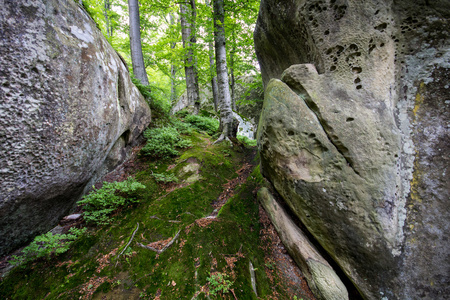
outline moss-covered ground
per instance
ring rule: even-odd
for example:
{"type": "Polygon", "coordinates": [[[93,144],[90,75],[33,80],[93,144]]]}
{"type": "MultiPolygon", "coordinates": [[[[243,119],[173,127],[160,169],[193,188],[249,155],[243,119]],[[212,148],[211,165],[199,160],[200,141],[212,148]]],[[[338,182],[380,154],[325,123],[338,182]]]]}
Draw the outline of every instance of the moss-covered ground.
{"type": "Polygon", "coordinates": [[[213,145],[211,136],[194,132],[188,136],[194,146],[182,152],[179,157],[168,160],[153,160],[138,158],[139,170],[134,175],[137,180],[145,185],[146,189],[139,192],[139,203],[117,211],[109,225],[88,226],[88,233],[75,242],[69,251],[51,259],[43,259],[12,270],[0,283],[0,299],[293,299],[292,295],[287,295],[276,277],[268,275],[267,270],[277,268],[266,263],[265,243],[260,236],[259,206],[255,197],[255,191],[262,182],[258,169],[249,174],[256,164],[254,158],[255,148],[233,147],[225,143],[213,145]],[[225,274],[232,283],[230,291],[212,296],[209,291],[215,287],[206,279],[217,272],[225,274]],[[180,179],[179,183],[159,184],[155,182],[152,173],[175,173],[180,179]],[[168,249],[160,253],[141,247],[138,243],[155,247],[165,244],[179,232],[179,236],[168,249]],[[255,270],[258,298],[252,288],[249,265],[251,261],[255,270]],[[246,164],[251,168],[245,176],[237,173],[246,164]],[[218,211],[217,203],[219,198],[227,201],[218,211]],[[134,237],[126,251],[122,252],[135,232],[134,237]],[[233,187],[229,182],[241,176],[233,187]],[[216,217],[208,219],[216,208],[216,217]]]}

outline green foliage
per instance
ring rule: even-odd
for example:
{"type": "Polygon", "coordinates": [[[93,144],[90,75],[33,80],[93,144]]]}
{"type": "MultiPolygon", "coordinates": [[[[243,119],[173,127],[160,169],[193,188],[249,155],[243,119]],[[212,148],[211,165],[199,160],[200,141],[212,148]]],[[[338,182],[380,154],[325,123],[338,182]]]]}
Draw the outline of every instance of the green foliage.
{"type": "Polygon", "coordinates": [[[158,174],[160,173],[152,173],[152,175],[156,181],[157,182],[167,183],[174,182],[178,182],[178,178],[173,174],[165,173],[158,174]]]}
{"type": "Polygon", "coordinates": [[[177,129],[180,134],[190,134],[192,133],[194,129],[190,123],[186,123],[181,121],[181,120],[173,118],[171,121],[171,124],[177,129]]]}
{"type": "Polygon", "coordinates": [[[210,284],[210,288],[209,293],[212,295],[217,295],[215,294],[220,293],[224,294],[228,292],[232,284],[232,282],[231,281],[227,279],[228,275],[221,273],[217,272],[217,273],[210,274],[210,277],[207,277],[207,280],[210,284]]]}
{"type": "Polygon", "coordinates": [[[248,137],[240,135],[237,135],[237,139],[241,142],[248,147],[255,147],[257,144],[257,140],[253,139],[249,139],[248,137]]]}
{"type": "Polygon", "coordinates": [[[151,91],[151,87],[143,84],[142,85],[141,81],[133,76],[131,76],[131,79],[133,83],[138,89],[145,99],[149,101],[150,100],[152,95],[151,91]]]}
{"type": "Polygon", "coordinates": [[[173,127],[164,127],[160,128],[156,128],[148,129],[144,132],[144,136],[147,140],[146,144],[141,150],[144,155],[153,156],[151,157],[167,158],[178,155],[180,153],[175,148],[187,148],[193,145],[188,140],[184,140],[180,135],[177,130],[173,127]]]}
{"type": "Polygon", "coordinates": [[[176,116],[181,118],[185,118],[188,114],[189,116],[189,111],[185,109],[184,109],[182,110],[181,110],[177,112],[176,111],[176,116]]]}
{"type": "Polygon", "coordinates": [[[214,134],[218,131],[219,127],[219,122],[218,120],[213,118],[195,115],[187,115],[184,119],[184,121],[189,123],[199,130],[202,130],[206,132],[210,135],[214,134]]]}
{"type": "Polygon", "coordinates": [[[26,247],[22,250],[22,255],[20,256],[13,255],[12,257],[13,259],[9,262],[13,265],[21,265],[28,262],[32,261],[38,258],[44,257],[48,259],[52,257],[52,255],[58,255],[67,252],[74,240],[75,240],[85,232],[87,228],[79,229],[75,228],[71,228],[68,234],[53,234],[50,232],[37,236],[31,244],[26,247]]]}
{"type": "Polygon", "coordinates": [[[145,189],[144,185],[138,182],[134,178],[130,177],[128,179],[122,182],[111,182],[113,183],[104,182],[102,188],[94,190],[77,203],[83,206],[84,214],[84,218],[88,223],[103,224],[109,223],[110,219],[109,215],[114,211],[121,207],[138,201],[134,196],[135,191],[139,189],[145,189]]]}

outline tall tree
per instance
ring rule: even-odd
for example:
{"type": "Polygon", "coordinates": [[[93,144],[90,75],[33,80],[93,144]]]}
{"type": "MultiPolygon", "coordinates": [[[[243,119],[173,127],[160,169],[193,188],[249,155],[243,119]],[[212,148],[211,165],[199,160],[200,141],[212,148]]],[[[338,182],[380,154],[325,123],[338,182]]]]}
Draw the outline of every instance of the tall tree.
{"type": "Polygon", "coordinates": [[[104,15],[106,24],[106,28],[107,38],[108,36],[110,40],[111,39],[113,32],[112,34],[113,29],[111,23],[109,15],[109,13],[111,9],[111,5],[110,0],[104,0],[104,15]]]}
{"type": "MultiPolygon", "coordinates": [[[[209,64],[210,66],[209,71],[211,78],[211,84],[213,99],[214,108],[217,113],[218,109],[218,91],[217,78],[216,76],[214,52],[213,39],[209,39],[208,42],[208,46],[209,64]]],[[[209,29],[212,24],[213,21],[209,17],[207,21],[208,23],[207,28],[209,29]]],[[[206,5],[211,8],[211,2],[210,0],[206,0],[206,5]]],[[[213,28],[212,31],[214,30],[213,28]]]]}
{"type": "Polygon", "coordinates": [[[220,124],[221,134],[216,142],[218,142],[231,137],[236,137],[237,131],[237,121],[234,117],[231,107],[231,99],[229,87],[226,53],[226,45],[224,23],[224,0],[214,0],[214,36],[215,42],[216,64],[219,101],[220,119],[220,124]]]}
{"type": "Polygon", "coordinates": [[[180,4],[180,12],[181,24],[183,47],[186,51],[185,56],[185,66],[186,88],[188,103],[194,104],[194,114],[198,114],[200,106],[199,90],[197,66],[197,61],[194,52],[196,45],[196,23],[197,13],[195,0],[183,0],[180,4]]]}
{"type": "Polygon", "coordinates": [[[138,0],[128,0],[129,13],[130,35],[130,42],[132,63],[133,73],[136,78],[140,80],[143,85],[149,85],[148,79],[143,58],[141,39],[140,28],[140,24],[139,9],[138,0]]]}
{"type": "Polygon", "coordinates": [[[217,78],[215,74],[215,70],[214,51],[213,44],[214,43],[210,42],[208,43],[209,49],[209,54],[210,70],[211,82],[212,92],[213,98],[214,108],[217,113],[218,110],[218,106],[219,102],[218,97],[218,89],[217,78]]]}
{"type": "MultiPolygon", "coordinates": [[[[172,60],[171,64],[170,75],[171,85],[171,89],[170,104],[174,104],[176,100],[176,85],[175,78],[177,70],[176,66],[172,60]]],[[[170,25],[172,26],[176,25],[175,24],[175,20],[174,16],[172,12],[169,13],[170,25]]],[[[170,47],[173,52],[176,46],[176,41],[171,41],[170,43],[170,47]]]]}

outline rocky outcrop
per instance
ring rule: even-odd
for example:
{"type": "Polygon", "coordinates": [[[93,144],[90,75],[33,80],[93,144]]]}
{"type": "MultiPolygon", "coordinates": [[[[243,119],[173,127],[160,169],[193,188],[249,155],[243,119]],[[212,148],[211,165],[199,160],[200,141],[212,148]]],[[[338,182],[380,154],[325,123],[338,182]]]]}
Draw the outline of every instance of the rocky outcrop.
{"type": "Polygon", "coordinates": [[[137,140],[143,130],[150,122],[151,116],[149,107],[137,89],[131,82],[127,68],[103,36],[86,12],[74,0],[5,0],[0,8],[0,53],[0,182],[0,255],[28,241],[35,235],[52,228],[68,211],[95,179],[113,168],[125,159],[130,148],[137,140]]]}
{"type": "Polygon", "coordinates": [[[418,1],[412,4],[408,1],[343,1],[335,0],[285,1],[263,0],[255,33],[255,43],[266,89],[264,105],[258,129],[258,138],[263,173],[273,184],[291,209],[352,281],[366,299],[440,299],[449,293],[449,251],[447,246],[450,214],[448,206],[449,190],[447,176],[449,144],[448,140],[449,96],[448,84],[450,49],[447,36],[450,7],[449,1],[418,1]]]}
{"type": "Polygon", "coordinates": [[[348,299],[348,293],[346,287],[333,269],[329,264],[319,253],[302,231],[291,219],[284,210],[278,203],[267,188],[261,188],[258,192],[258,199],[261,203],[268,214],[277,231],[280,235],[280,238],[288,250],[291,256],[301,268],[307,281],[309,286],[318,299],[339,300],[343,300],[348,299]]]}

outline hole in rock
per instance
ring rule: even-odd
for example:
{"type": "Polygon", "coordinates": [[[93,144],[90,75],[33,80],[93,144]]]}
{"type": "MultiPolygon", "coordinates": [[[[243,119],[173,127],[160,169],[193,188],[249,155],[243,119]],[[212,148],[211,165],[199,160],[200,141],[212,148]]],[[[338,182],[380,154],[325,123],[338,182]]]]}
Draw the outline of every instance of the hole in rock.
{"type": "Polygon", "coordinates": [[[125,145],[128,145],[130,141],[129,141],[131,133],[131,131],[130,130],[126,130],[121,136],[121,138],[123,138],[125,142],[125,145]]]}
{"type": "Polygon", "coordinates": [[[349,46],[349,50],[352,51],[357,51],[358,50],[358,46],[356,44],[352,44],[349,46]]]}
{"type": "Polygon", "coordinates": [[[356,84],[362,81],[361,80],[359,77],[355,79],[354,82],[356,84]]]}
{"type": "Polygon", "coordinates": [[[387,23],[383,23],[379,25],[374,27],[374,29],[375,29],[382,32],[387,28],[387,23]]]}
{"type": "Polygon", "coordinates": [[[362,72],[362,68],[360,67],[353,67],[352,70],[353,73],[358,74],[362,72]]]}
{"type": "Polygon", "coordinates": [[[335,67],[334,65],[330,67],[330,71],[335,71],[336,69],[336,65],[335,67]]]}
{"type": "Polygon", "coordinates": [[[327,30],[324,32],[324,35],[328,35],[330,32],[331,31],[327,30]]]}
{"type": "Polygon", "coordinates": [[[357,86],[356,87],[357,90],[362,89],[362,85],[359,85],[357,86]]]}
{"type": "Polygon", "coordinates": [[[350,117],[346,119],[346,122],[350,122],[354,121],[354,118],[350,117]]]}

